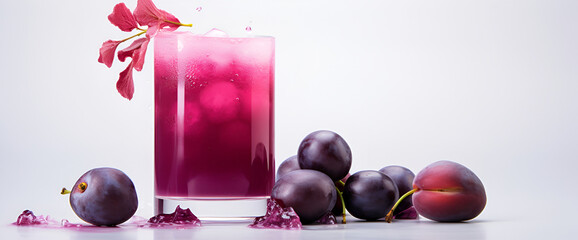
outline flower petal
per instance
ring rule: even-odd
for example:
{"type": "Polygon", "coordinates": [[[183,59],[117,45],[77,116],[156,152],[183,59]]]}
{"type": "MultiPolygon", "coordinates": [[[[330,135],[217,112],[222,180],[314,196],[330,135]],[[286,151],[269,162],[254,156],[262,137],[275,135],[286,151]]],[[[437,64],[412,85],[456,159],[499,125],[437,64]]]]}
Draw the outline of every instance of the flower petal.
{"type": "Polygon", "coordinates": [[[148,38],[144,37],[142,38],[140,38],[132,42],[131,45],[117,52],[118,56],[118,57],[121,62],[124,62],[127,56],[128,57],[132,57],[134,52],[141,47],[144,42],[147,42],[148,45],[148,38]]]}
{"type": "Polygon", "coordinates": [[[153,38],[158,32],[161,27],[160,21],[159,23],[155,24],[153,24],[149,25],[146,33],[146,37],[151,38],[153,38]]]}
{"type": "Polygon", "coordinates": [[[142,42],[141,46],[136,50],[133,52],[132,59],[133,66],[136,71],[141,71],[143,67],[145,58],[145,55],[147,50],[148,44],[150,41],[149,37],[148,39],[147,37],[146,40],[142,42]]]}
{"type": "Polygon", "coordinates": [[[122,41],[107,40],[107,41],[103,43],[99,51],[99,55],[98,62],[105,64],[106,66],[110,68],[113,62],[116,49],[121,42],[122,41]]]}
{"type": "Polygon", "coordinates": [[[134,15],[136,19],[139,24],[145,26],[143,25],[149,26],[147,25],[155,24],[159,21],[163,21],[163,13],[156,7],[152,1],[153,0],[138,0],[137,5],[134,11],[134,15]]]}
{"type": "Polygon", "coordinates": [[[112,13],[108,16],[109,21],[116,26],[120,28],[120,30],[127,32],[129,32],[138,27],[137,23],[135,18],[131,12],[126,6],[124,3],[120,3],[116,5],[115,6],[112,13]]]}
{"type": "Polygon", "coordinates": [[[180,23],[179,19],[177,18],[173,15],[163,10],[159,10],[163,15],[165,20],[171,21],[169,22],[163,21],[161,24],[161,28],[168,27],[169,29],[167,30],[171,31],[174,31],[181,26],[178,24],[173,24],[176,23],[180,23]],[[173,22],[175,23],[170,23],[173,22]]]}
{"type": "Polygon", "coordinates": [[[134,85],[132,73],[133,66],[132,62],[131,62],[124,71],[122,71],[119,75],[119,79],[116,84],[117,91],[124,97],[130,100],[132,99],[134,92],[134,85]]]}
{"type": "Polygon", "coordinates": [[[173,15],[163,10],[158,9],[151,0],[138,0],[137,5],[134,11],[134,15],[137,21],[140,25],[144,25],[149,26],[149,33],[147,30],[147,35],[154,36],[159,29],[163,28],[168,27],[170,32],[176,30],[179,26],[180,21],[173,15]],[[159,26],[156,28],[153,27],[159,26]],[[151,29],[152,26],[154,29],[151,29]]]}

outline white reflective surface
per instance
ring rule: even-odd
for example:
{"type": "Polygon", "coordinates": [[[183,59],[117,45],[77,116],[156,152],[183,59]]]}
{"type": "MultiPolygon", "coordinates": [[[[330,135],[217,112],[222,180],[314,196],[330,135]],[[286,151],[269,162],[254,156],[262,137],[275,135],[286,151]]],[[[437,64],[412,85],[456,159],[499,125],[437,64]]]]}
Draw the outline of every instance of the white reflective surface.
{"type": "Polygon", "coordinates": [[[47,229],[32,227],[3,226],[0,231],[4,239],[58,239],[83,240],[87,239],[132,240],[193,239],[251,239],[258,240],[281,239],[374,239],[442,239],[446,240],[461,239],[481,240],[488,239],[565,239],[577,233],[568,221],[559,220],[553,221],[527,221],[487,220],[481,219],[466,223],[439,223],[426,220],[412,220],[395,222],[391,224],[380,222],[366,222],[352,221],[344,225],[330,225],[306,226],[301,230],[284,230],[256,229],[248,228],[246,223],[206,223],[200,227],[192,229],[157,229],[128,227],[108,228],[98,228],[84,231],[73,229],[47,229]]]}
{"type": "MultiPolygon", "coordinates": [[[[403,165],[417,172],[431,162],[444,159],[460,162],[475,172],[485,185],[488,197],[486,209],[475,221],[464,224],[439,224],[425,220],[396,223],[352,223],[335,227],[316,226],[300,231],[259,230],[246,228],[243,224],[209,224],[194,230],[115,229],[87,232],[58,229],[19,228],[9,225],[25,209],[73,222],[80,222],[70,208],[67,197],[59,194],[61,187],[71,187],[78,177],[91,168],[105,166],[120,168],[135,182],[139,198],[138,216],[151,217],[153,210],[153,51],[149,48],[143,71],[134,73],[135,95],[131,102],[122,98],[114,88],[119,74],[128,64],[115,60],[111,69],[97,62],[99,47],[107,39],[123,39],[129,35],[110,24],[107,19],[118,0],[80,1],[21,0],[0,2],[0,190],[0,239],[244,239],[352,239],[570,239],[576,237],[575,217],[578,212],[576,187],[578,160],[578,1],[572,0],[498,0],[328,1],[324,0],[262,1],[258,0],[238,1],[216,0],[174,1],[154,0],[158,7],[174,14],[183,22],[195,24],[191,31],[202,33],[216,27],[237,35],[246,33],[245,28],[250,25],[253,34],[274,36],[276,40],[275,131],[277,164],[296,153],[299,142],[310,132],[321,129],[333,130],[345,138],[353,152],[352,173],[368,169],[378,169],[391,164],[403,165]]],[[[130,10],[136,6],[136,0],[125,0],[130,10]]]]}

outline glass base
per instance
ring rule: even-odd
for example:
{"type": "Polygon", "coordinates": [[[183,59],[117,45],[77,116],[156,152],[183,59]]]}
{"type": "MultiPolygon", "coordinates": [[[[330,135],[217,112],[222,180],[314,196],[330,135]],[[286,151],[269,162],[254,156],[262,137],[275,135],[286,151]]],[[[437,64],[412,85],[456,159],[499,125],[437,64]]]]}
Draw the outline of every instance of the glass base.
{"type": "Polygon", "coordinates": [[[248,198],[216,199],[163,198],[155,197],[155,214],[166,214],[173,213],[178,205],[179,206],[184,209],[189,208],[200,220],[217,221],[249,221],[256,217],[265,215],[267,208],[267,200],[270,197],[248,198]]]}

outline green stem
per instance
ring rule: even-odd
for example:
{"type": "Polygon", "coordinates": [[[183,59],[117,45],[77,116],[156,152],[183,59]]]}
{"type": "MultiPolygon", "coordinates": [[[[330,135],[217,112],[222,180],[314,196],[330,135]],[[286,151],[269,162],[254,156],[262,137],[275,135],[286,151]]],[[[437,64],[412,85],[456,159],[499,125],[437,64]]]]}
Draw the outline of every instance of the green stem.
{"type": "Polygon", "coordinates": [[[385,218],[386,222],[391,223],[393,218],[393,213],[394,211],[401,202],[403,200],[410,195],[420,190],[418,188],[414,188],[403,195],[401,196],[392,208],[388,213],[385,218]]]}
{"type": "MultiPolygon", "coordinates": [[[[340,189],[336,186],[335,186],[338,196],[339,197],[341,201],[342,215],[342,223],[345,224],[346,224],[346,210],[343,196],[343,192],[339,190],[340,189]]],[[[340,180],[335,183],[339,184],[342,187],[346,184],[342,181],[340,180]]]]}

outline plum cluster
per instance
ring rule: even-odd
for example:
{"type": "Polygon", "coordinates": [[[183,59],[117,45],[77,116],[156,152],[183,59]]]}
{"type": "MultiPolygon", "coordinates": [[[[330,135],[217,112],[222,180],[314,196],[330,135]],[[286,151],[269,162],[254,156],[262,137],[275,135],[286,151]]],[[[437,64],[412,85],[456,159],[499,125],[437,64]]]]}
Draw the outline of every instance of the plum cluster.
{"type": "MultiPolygon", "coordinates": [[[[302,141],[298,149],[297,155],[290,157],[281,163],[277,172],[277,181],[272,192],[272,198],[279,200],[286,206],[293,207],[304,224],[312,223],[328,212],[337,215],[345,216],[345,208],[353,216],[361,219],[372,220],[384,218],[404,191],[411,190],[414,175],[409,169],[399,166],[391,166],[383,168],[379,171],[371,170],[360,171],[352,175],[349,174],[352,162],[352,154],[349,145],[339,134],[326,130],[320,130],[307,135],[302,141]]],[[[398,207],[398,212],[404,211],[412,206],[410,198],[398,207]]]]}
{"type": "Polygon", "coordinates": [[[334,183],[347,176],[351,167],[352,159],[351,149],[347,143],[341,136],[334,132],[326,130],[321,130],[309,134],[304,138],[299,146],[297,155],[289,158],[280,165],[277,174],[277,180],[272,191],[271,197],[281,202],[284,206],[293,208],[298,215],[303,224],[313,223],[327,214],[333,209],[341,193],[337,191],[334,183]]]}
{"type": "Polygon", "coordinates": [[[456,222],[469,220],[478,216],[485,207],[486,197],[483,184],[473,172],[461,164],[450,161],[438,161],[426,167],[416,175],[408,168],[395,165],[383,167],[379,170],[364,170],[349,175],[352,161],[351,149],[342,137],[336,133],[324,129],[307,135],[300,144],[297,154],[288,158],[280,164],[277,173],[277,180],[273,188],[271,197],[281,202],[284,206],[293,208],[304,224],[312,223],[329,212],[336,215],[342,215],[345,223],[345,209],[354,217],[371,221],[385,218],[389,223],[394,219],[418,219],[418,214],[429,219],[442,222],[456,222]]]}

